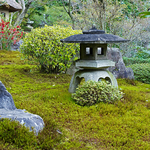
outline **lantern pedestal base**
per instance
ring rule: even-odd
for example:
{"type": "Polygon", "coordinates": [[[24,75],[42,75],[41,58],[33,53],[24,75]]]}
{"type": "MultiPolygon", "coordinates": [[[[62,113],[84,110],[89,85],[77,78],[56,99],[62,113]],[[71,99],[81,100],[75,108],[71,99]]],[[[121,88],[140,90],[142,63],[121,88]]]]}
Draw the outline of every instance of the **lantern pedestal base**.
{"type": "Polygon", "coordinates": [[[75,93],[76,89],[80,83],[83,78],[86,80],[84,81],[92,80],[97,82],[103,80],[101,79],[105,79],[105,80],[110,82],[113,86],[118,87],[117,81],[116,79],[111,72],[104,70],[87,70],[83,69],[85,70],[80,70],[74,73],[74,74],[71,80],[69,88],[69,92],[71,93],[75,93]]]}

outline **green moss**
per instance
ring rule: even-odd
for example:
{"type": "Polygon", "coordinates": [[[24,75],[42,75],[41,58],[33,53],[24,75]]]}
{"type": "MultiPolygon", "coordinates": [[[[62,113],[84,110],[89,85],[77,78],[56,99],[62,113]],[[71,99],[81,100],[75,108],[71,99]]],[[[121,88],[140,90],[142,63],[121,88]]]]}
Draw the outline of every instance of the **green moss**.
{"type": "Polygon", "coordinates": [[[0,140],[4,142],[5,143],[9,143],[16,146],[20,148],[27,149],[32,149],[32,146],[34,149],[34,145],[35,146],[37,142],[36,137],[34,134],[34,132],[29,132],[29,129],[24,126],[22,126],[19,122],[15,121],[11,121],[8,119],[6,119],[2,120],[4,119],[0,120],[0,140]]]}
{"type": "MultiPolygon", "coordinates": [[[[39,73],[36,69],[34,65],[28,65],[23,61],[20,60],[20,65],[19,62],[20,56],[19,52],[10,52],[0,51],[0,55],[4,54],[3,61],[0,59],[0,79],[5,85],[8,91],[12,94],[15,104],[18,109],[25,109],[29,112],[39,115],[42,117],[46,125],[43,131],[36,137],[37,143],[36,145],[31,145],[32,149],[56,149],[60,150],[64,149],[76,150],[80,149],[84,150],[95,150],[99,149],[110,150],[115,149],[121,150],[149,149],[150,145],[150,139],[149,141],[150,133],[150,84],[145,84],[137,81],[121,79],[118,80],[119,86],[125,94],[124,96],[124,100],[116,102],[113,104],[100,103],[93,106],[87,106],[83,107],[76,104],[71,100],[71,95],[68,91],[71,76],[64,74],[49,74],[39,73]],[[13,60],[13,64],[1,64],[6,58],[9,62],[13,60]]],[[[20,149],[15,145],[9,142],[8,144],[1,140],[0,141],[0,149],[20,149]]]]}

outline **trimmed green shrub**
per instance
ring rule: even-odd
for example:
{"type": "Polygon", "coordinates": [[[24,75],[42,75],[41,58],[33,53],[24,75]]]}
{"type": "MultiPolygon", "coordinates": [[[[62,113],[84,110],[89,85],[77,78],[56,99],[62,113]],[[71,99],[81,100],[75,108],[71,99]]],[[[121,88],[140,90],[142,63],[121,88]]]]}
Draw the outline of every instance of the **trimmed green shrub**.
{"type": "Polygon", "coordinates": [[[26,149],[36,144],[37,142],[35,134],[33,131],[31,132],[30,133],[29,128],[27,128],[19,123],[18,121],[11,121],[8,119],[1,119],[0,122],[0,140],[4,141],[5,143],[9,143],[15,145],[20,148],[25,148],[26,146],[26,149]]]}
{"type": "Polygon", "coordinates": [[[133,68],[132,69],[134,73],[134,76],[135,80],[141,81],[141,82],[145,83],[149,83],[150,85],[150,63],[144,63],[140,64],[134,64],[127,67],[133,68]]]}
{"type": "Polygon", "coordinates": [[[71,27],[63,28],[65,27],[55,26],[46,26],[43,28],[38,28],[34,29],[29,33],[27,34],[23,40],[24,41],[20,48],[21,51],[25,58],[26,58],[33,63],[38,65],[39,66],[41,71],[44,72],[56,73],[61,72],[65,72],[67,68],[69,68],[72,63],[73,60],[74,62],[77,58],[78,59],[75,54],[79,52],[79,44],[68,44],[60,42],[60,39],[62,39],[72,35],[81,33],[81,31],[77,30],[72,30],[72,28],[71,27]]]}
{"type": "Polygon", "coordinates": [[[137,58],[141,58],[146,59],[150,58],[150,52],[147,50],[140,50],[136,53],[135,53],[134,57],[137,58]]]}
{"type": "Polygon", "coordinates": [[[88,81],[86,82],[85,82],[77,88],[76,93],[73,93],[72,96],[75,102],[80,105],[83,106],[88,105],[86,106],[90,106],[97,103],[102,102],[109,103],[113,103],[118,100],[119,100],[123,97],[123,93],[117,88],[112,86],[112,85],[107,82],[103,81],[99,82],[93,81],[88,81]]]}
{"type": "Polygon", "coordinates": [[[150,63],[150,57],[149,59],[137,58],[131,58],[123,57],[123,60],[126,66],[127,66],[138,63],[138,64],[143,63],[150,63]]]}
{"type": "Polygon", "coordinates": [[[150,53],[148,49],[144,47],[140,46],[136,46],[136,51],[133,56],[133,57],[137,58],[141,58],[146,59],[150,58],[150,53]]]}

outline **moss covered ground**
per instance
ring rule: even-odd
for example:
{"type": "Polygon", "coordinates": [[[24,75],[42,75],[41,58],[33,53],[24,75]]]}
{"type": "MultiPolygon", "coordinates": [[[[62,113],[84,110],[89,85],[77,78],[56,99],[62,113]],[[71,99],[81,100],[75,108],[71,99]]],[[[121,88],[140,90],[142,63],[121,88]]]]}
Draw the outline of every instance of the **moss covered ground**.
{"type": "MultiPolygon", "coordinates": [[[[114,104],[109,104],[101,103],[88,107],[83,107],[78,105],[71,99],[71,95],[68,91],[71,76],[64,74],[53,74],[39,73],[35,66],[26,64],[25,60],[21,60],[21,55],[19,52],[11,51],[0,51],[0,80],[6,87],[8,91],[12,94],[15,104],[18,109],[26,109],[27,111],[41,116],[45,123],[45,128],[36,138],[36,142],[27,145],[26,149],[39,149],[76,150],[113,150],[111,149],[120,150],[149,150],[150,148],[150,84],[145,84],[137,81],[122,79],[118,79],[119,87],[124,91],[124,99],[114,104]]],[[[15,140],[8,142],[1,139],[0,142],[0,149],[25,149],[15,144],[15,140]]],[[[5,134],[10,134],[7,130],[5,134]]],[[[22,138],[24,138],[22,134],[22,138]]]]}

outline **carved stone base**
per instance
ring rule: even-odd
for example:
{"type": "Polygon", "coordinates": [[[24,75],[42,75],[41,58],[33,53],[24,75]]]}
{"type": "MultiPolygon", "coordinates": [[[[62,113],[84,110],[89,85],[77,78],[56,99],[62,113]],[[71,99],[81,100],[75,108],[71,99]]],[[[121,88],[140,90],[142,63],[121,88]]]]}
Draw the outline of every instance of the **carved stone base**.
{"type": "Polygon", "coordinates": [[[116,79],[110,71],[102,70],[80,70],[76,72],[75,72],[71,80],[69,88],[69,92],[71,93],[75,93],[76,89],[80,83],[83,78],[85,79],[85,81],[91,80],[95,81],[99,82],[97,81],[101,81],[101,79],[105,79],[105,80],[110,82],[113,86],[118,87],[117,81],[116,79]]]}

